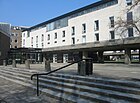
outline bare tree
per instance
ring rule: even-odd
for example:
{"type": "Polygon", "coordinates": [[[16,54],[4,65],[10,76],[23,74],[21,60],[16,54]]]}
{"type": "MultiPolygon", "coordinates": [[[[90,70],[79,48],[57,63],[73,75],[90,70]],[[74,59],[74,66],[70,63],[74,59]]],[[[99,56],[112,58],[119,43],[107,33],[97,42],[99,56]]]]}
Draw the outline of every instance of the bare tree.
{"type": "MultiPolygon", "coordinates": [[[[133,19],[131,20],[124,20],[120,17],[118,17],[118,19],[115,23],[115,31],[116,31],[120,32],[117,34],[122,38],[126,37],[128,29],[129,28],[135,28],[135,29],[138,33],[136,34],[140,35],[140,24],[139,26],[140,22],[140,17],[135,17],[134,21],[133,19]]],[[[134,9],[138,6],[140,6],[140,0],[134,0],[132,5],[126,10],[126,14],[127,13],[134,9]]]]}

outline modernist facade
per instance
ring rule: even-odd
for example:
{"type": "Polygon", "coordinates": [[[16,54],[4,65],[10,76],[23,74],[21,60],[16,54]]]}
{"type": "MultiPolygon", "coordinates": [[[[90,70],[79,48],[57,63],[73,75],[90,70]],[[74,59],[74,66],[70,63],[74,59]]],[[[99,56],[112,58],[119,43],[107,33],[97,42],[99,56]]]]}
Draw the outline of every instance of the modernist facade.
{"type": "Polygon", "coordinates": [[[27,27],[19,26],[11,26],[11,35],[10,36],[11,40],[10,44],[10,48],[21,48],[22,44],[21,45],[22,39],[21,40],[22,37],[22,31],[25,29],[27,29],[27,27]]]}
{"type": "Polygon", "coordinates": [[[10,24],[4,23],[0,23],[0,65],[3,64],[3,60],[7,59],[8,57],[8,52],[10,49],[10,24]]]}
{"type": "MultiPolygon", "coordinates": [[[[115,22],[119,20],[120,17],[124,20],[130,20],[130,21],[140,17],[140,12],[137,12],[140,10],[140,6],[139,6],[128,12],[126,12],[126,8],[127,9],[132,5],[134,1],[132,0],[102,0],[100,1],[92,4],[76,10],[68,13],[47,21],[34,26],[23,31],[22,36],[22,47],[31,48],[41,48],[43,49],[44,57],[47,59],[51,60],[53,62],[68,62],[75,60],[80,59],[83,57],[91,57],[96,61],[103,61],[103,52],[105,51],[122,50],[126,50],[126,52],[124,52],[128,55],[126,57],[128,61],[131,58],[130,53],[131,55],[131,50],[139,49],[140,45],[139,33],[133,27],[129,27],[127,31],[125,32],[123,41],[120,35],[120,31],[123,29],[121,28],[117,30],[115,28],[115,22]],[[134,40],[136,39],[137,41],[134,40]]],[[[136,24],[140,26],[140,23],[136,24]]]]}

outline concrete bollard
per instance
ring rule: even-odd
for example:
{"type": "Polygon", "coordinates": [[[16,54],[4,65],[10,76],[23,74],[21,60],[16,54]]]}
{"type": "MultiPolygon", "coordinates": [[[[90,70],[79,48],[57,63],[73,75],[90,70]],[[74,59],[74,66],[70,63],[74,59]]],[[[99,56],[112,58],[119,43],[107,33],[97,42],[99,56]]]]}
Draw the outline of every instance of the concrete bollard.
{"type": "Polygon", "coordinates": [[[51,71],[50,61],[45,61],[45,69],[47,72],[51,71]]]}
{"type": "Polygon", "coordinates": [[[15,68],[16,66],[16,60],[12,60],[12,67],[15,68]]]}
{"type": "Polygon", "coordinates": [[[25,67],[26,69],[30,69],[30,61],[29,60],[25,60],[25,67]]]}
{"type": "Polygon", "coordinates": [[[7,66],[7,61],[5,60],[3,60],[3,66],[7,66]]]}

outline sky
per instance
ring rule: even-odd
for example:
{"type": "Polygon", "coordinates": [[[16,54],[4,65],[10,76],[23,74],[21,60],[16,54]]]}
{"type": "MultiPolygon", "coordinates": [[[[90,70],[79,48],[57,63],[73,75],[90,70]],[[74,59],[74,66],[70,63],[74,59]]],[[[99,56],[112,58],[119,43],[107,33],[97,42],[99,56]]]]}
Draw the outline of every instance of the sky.
{"type": "Polygon", "coordinates": [[[98,1],[100,0],[0,0],[0,22],[10,23],[11,25],[16,26],[33,26],[35,25],[51,19],[61,15],[69,12],[80,8],[98,1]]]}

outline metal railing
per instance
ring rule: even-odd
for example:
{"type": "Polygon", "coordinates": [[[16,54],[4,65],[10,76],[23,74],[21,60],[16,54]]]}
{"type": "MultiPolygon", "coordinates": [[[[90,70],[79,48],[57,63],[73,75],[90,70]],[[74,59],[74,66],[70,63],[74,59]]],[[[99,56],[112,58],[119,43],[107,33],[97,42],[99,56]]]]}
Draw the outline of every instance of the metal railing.
{"type": "Polygon", "coordinates": [[[59,68],[46,73],[39,73],[31,75],[31,80],[33,80],[33,77],[36,76],[37,78],[36,77],[37,83],[37,96],[39,96],[39,76],[44,75],[48,75],[55,72],[63,69],[76,63],[78,63],[82,61],[83,60],[88,60],[88,58],[84,59],[82,59],[78,61],[73,62],[64,66],[59,68]]]}

